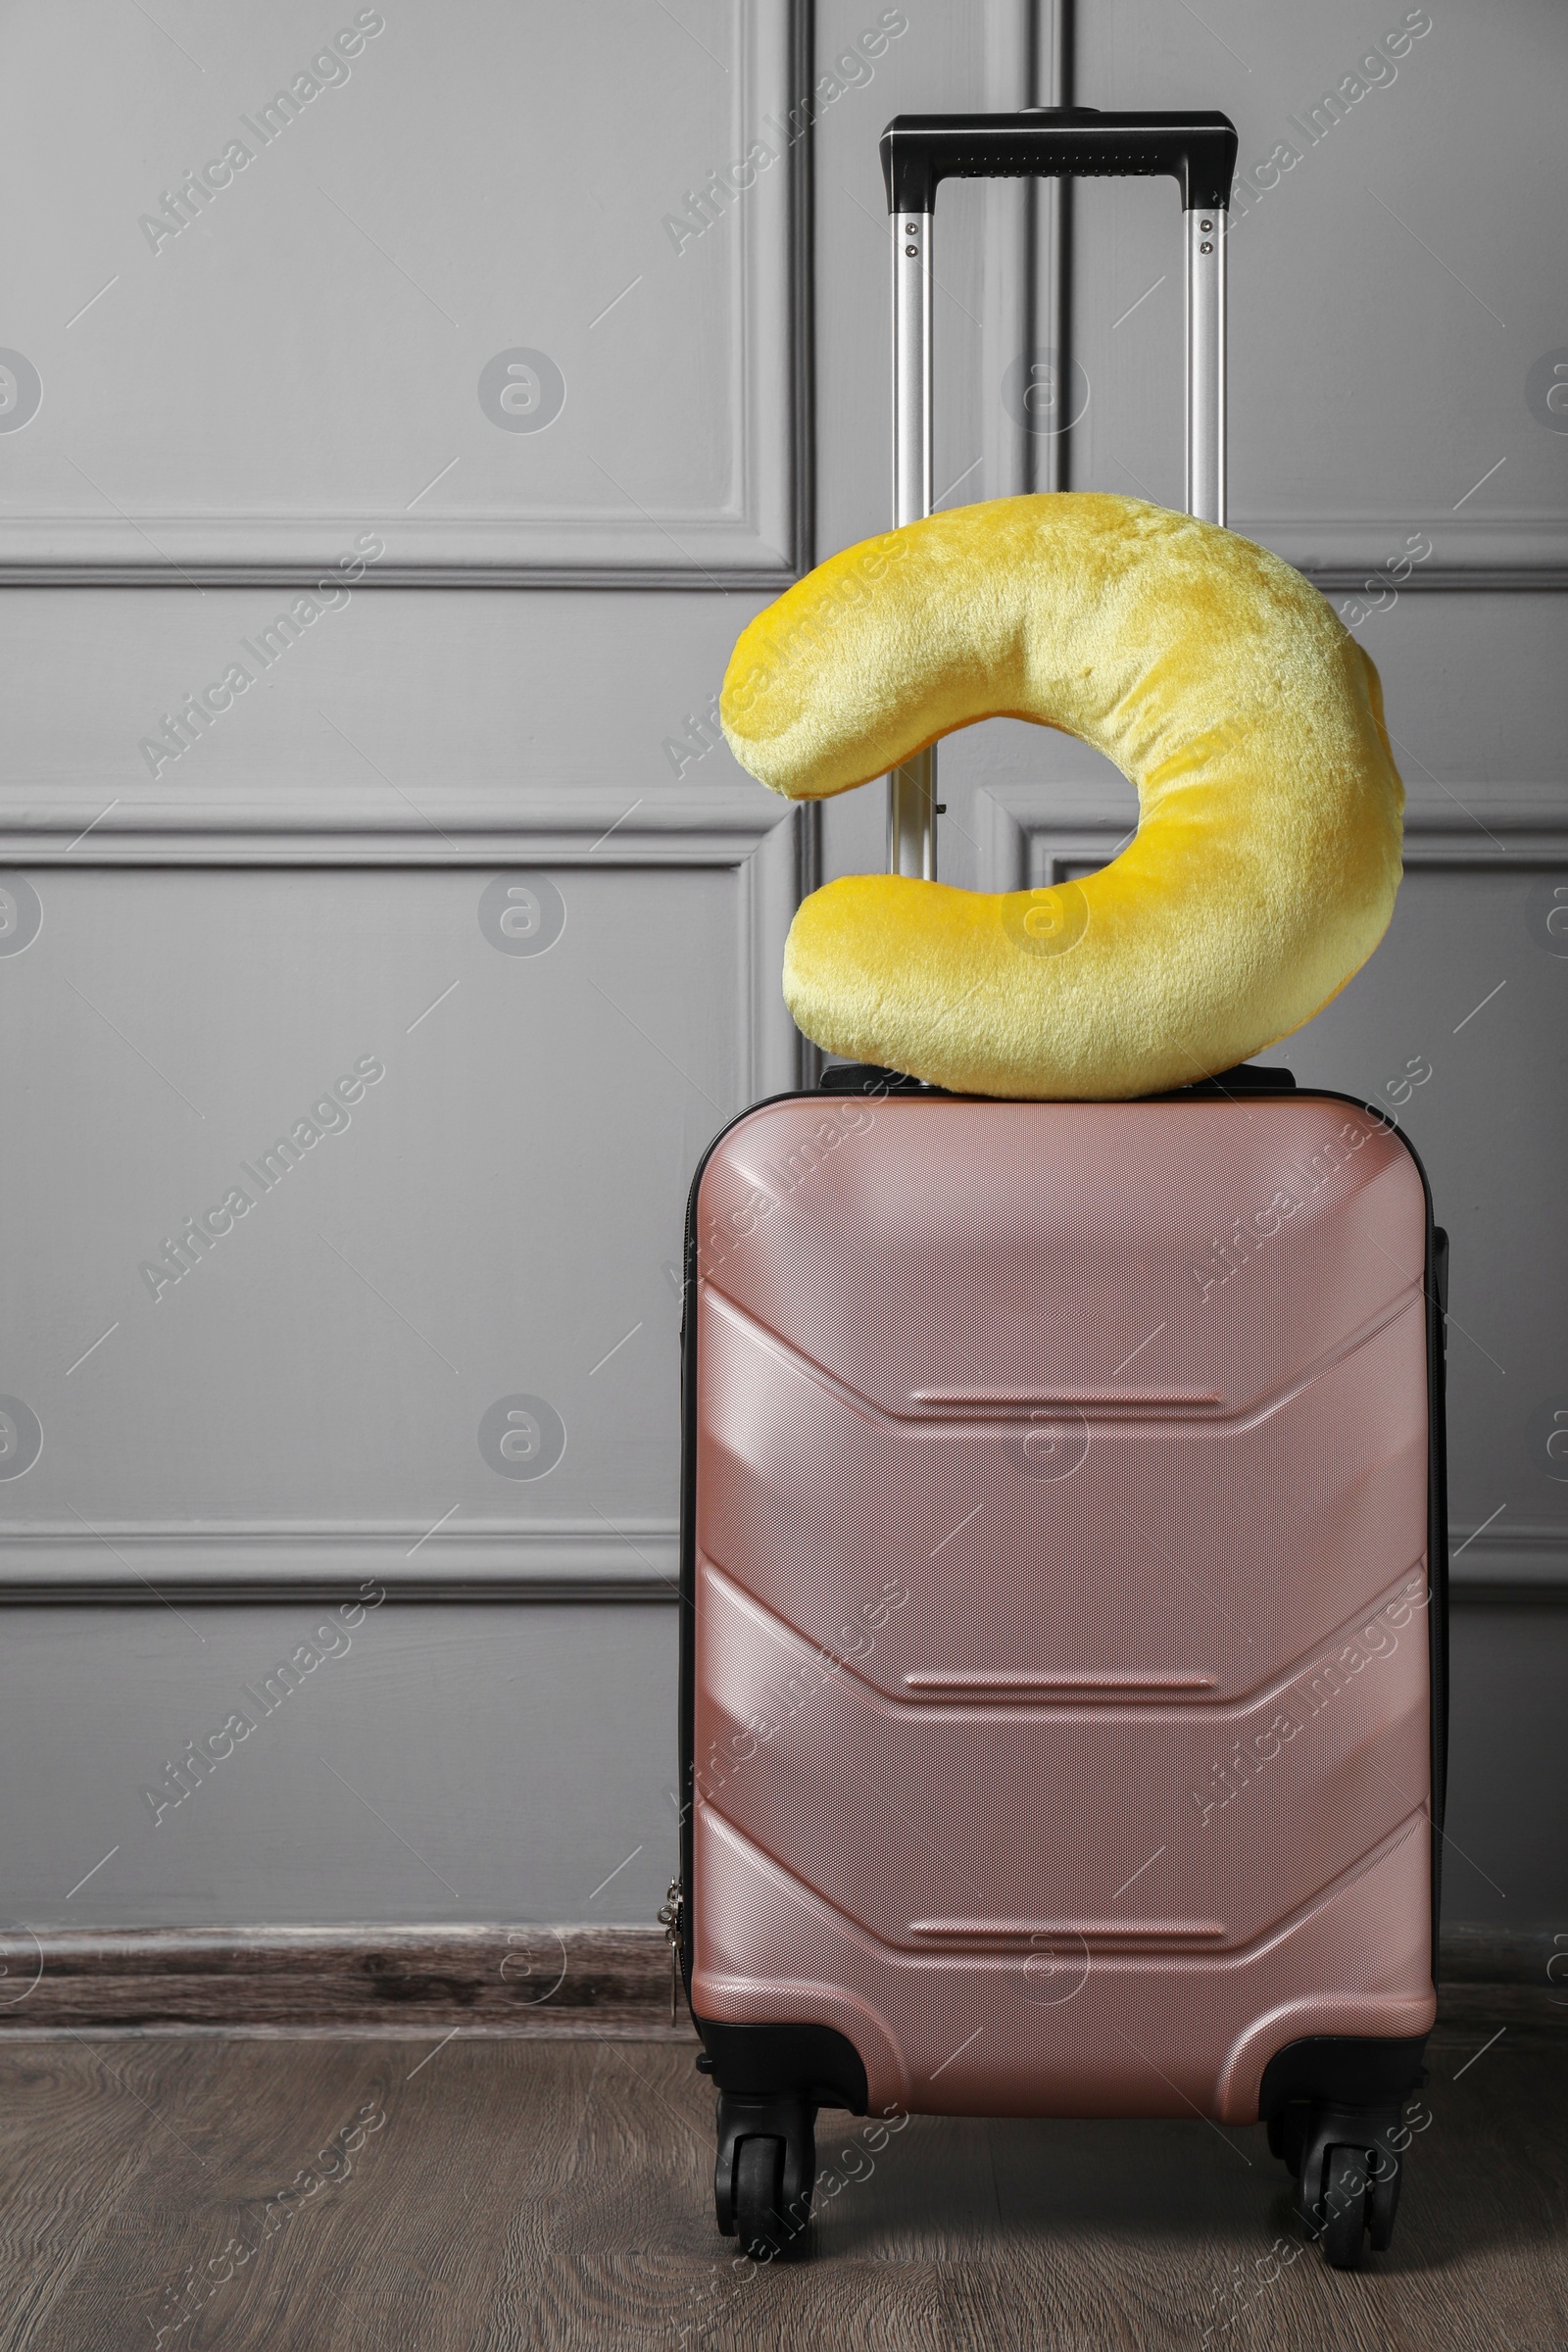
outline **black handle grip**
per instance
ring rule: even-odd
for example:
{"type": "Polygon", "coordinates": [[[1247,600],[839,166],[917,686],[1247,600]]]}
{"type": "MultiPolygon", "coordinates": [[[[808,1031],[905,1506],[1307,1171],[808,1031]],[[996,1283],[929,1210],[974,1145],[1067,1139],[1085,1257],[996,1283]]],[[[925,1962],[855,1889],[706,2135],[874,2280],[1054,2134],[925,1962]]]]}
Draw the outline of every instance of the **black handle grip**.
{"type": "Polygon", "coordinates": [[[899,116],[888,124],[879,144],[890,212],[931,213],[939,180],[945,177],[1063,177],[1173,175],[1180,183],[1184,208],[1228,208],[1237,152],[1237,131],[1227,117],[1218,113],[1112,113],[1078,107],[1032,109],[1009,115],[899,116]]]}

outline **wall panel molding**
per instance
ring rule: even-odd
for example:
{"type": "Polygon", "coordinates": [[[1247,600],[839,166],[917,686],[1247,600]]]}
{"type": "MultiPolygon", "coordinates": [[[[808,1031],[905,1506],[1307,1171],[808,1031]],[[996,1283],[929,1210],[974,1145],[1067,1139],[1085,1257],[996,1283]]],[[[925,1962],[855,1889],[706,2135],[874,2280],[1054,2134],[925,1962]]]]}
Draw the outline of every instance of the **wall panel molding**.
{"type": "Polygon", "coordinates": [[[198,1601],[269,1600],[305,1594],[338,1602],[373,1583],[402,1598],[619,1601],[678,1598],[678,1528],[672,1519],[635,1519],[618,1526],[597,1516],[517,1524],[448,1525],[435,1534],[415,1524],[310,1526],[282,1522],[186,1524],[112,1523],[101,1526],[12,1523],[0,1541],[0,1605],[72,1601],[198,1601]]]}
{"type": "MultiPolygon", "coordinates": [[[[777,990],[784,941],[810,859],[811,816],[745,786],[629,798],[623,790],[520,794],[432,785],[415,808],[393,819],[357,786],[281,796],[243,791],[226,798],[131,796],[81,841],[80,787],[31,793],[12,787],[0,811],[0,863],[33,874],[48,923],[51,878],[108,868],[132,892],[138,876],[288,872],[325,868],[348,875],[552,868],[563,873],[615,869],[644,877],[648,889],[698,868],[728,877],[735,891],[733,966],[727,954],[710,981],[734,1042],[736,1105],[800,1085],[803,1044],[777,990]]],[[[257,1600],[306,1592],[338,1599],[370,1579],[402,1594],[479,1599],[675,1599],[677,1525],[658,1515],[484,1516],[485,1506],[438,1525],[438,1503],[421,1519],[318,1521],[240,1513],[212,1518],[27,1513],[28,1489],[4,1490],[15,1516],[0,1531],[0,1602],[257,1600]]]]}
{"type": "Polygon", "coordinates": [[[237,791],[220,797],[182,796],[175,804],[149,791],[119,797],[111,813],[93,824],[76,786],[39,791],[0,786],[0,865],[18,869],[181,866],[481,868],[526,860],[556,867],[661,869],[700,866],[731,870],[743,894],[742,965],[736,976],[749,1047],[749,1083],[755,1097],[801,1083],[805,1043],[787,1013],[775,979],[795,908],[814,879],[815,808],[784,806],[753,789],[716,787],[702,795],[654,794],[628,805],[621,793],[472,790],[432,783],[405,814],[388,814],[384,795],[353,786],[298,794],[237,791]],[[82,840],[83,822],[92,825],[90,852],[82,840]]]}
{"type": "Polygon", "coordinates": [[[1432,513],[1378,516],[1358,514],[1296,515],[1232,514],[1230,527],[1280,555],[1327,594],[1341,594],[1387,585],[1387,565],[1398,556],[1409,536],[1423,531],[1432,542],[1433,555],[1398,583],[1400,596],[1446,591],[1548,591],[1568,588],[1568,514],[1545,514],[1509,521],[1465,518],[1432,513]]]}
{"type": "Polygon", "coordinates": [[[68,866],[179,864],[484,864],[524,845],[536,858],[586,866],[698,864],[739,867],[760,851],[785,868],[794,858],[795,808],[753,787],[716,785],[702,792],[662,789],[630,800],[619,788],[554,790],[473,787],[435,778],[414,781],[405,809],[389,811],[384,791],[349,784],[259,791],[242,787],[213,792],[138,787],[0,785],[0,857],[15,864],[68,866]]]}
{"type": "Polygon", "coordinates": [[[19,870],[89,867],[483,867],[527,861],[556,867],[660,869],[706,867],[732,871],[743,894],[742,965],[736,976],[748,1045],[748,1084],[753,1099],[800,1084],[805,1044],[784,1006],[776,982],[789,926],[804,890],[813,887],[815,811],[811,806],[786,807],[753,789],[718,787],[699,796],[660,792],[627,804],[621,792],[519,792],[430,784],[407,814],[388,814],[384,795],[357,787],[168,798],[146,790],[120,797],[100,822],[85,814],[80,788],[0,788],[0,865],[19,870]],[[91,850],[84,850],[83,824],[91,826],[91,850]]]}
{"type": "Polygon", "coordinates": [[[1450,1531],[1450,1584],[1453,1590],[1486,1601],[1568,1599],[1568,1529],[1519,1522],[1509,1527],[1494,1526],[1483,1531],[1453,1527],[1450,1531]]]}
{"type": "MultiPolygon", "coordinates": [[[[543,33],[491,0],[466,0],[462,48],[487,60],[481,83],[454,72],[450,18],[417,5],[362,53],[346,88],[288,133],[293,172],[261,152],[224,196],[153,253],[132,206],[99,224],[89,259],[71,220],[39,218],[14,300],[44,396],[24,440],[10,442],[0,524],[0,584],[311,584],[371,532],[385,544],[360,584],[780,588],[810,562],[810,132],[799,129],[811,67],[809,0],[766,0],[721,13],[703,41],[667,10],[627,27],[636,94],[612,130],[573,49],[568,20],[543,33]],[[544,431],[502,429],[484,369],[541,347],[562,387],[544,431]],[[762,141],[773,161],[711,198],[711,218],[677,245],[686,200],[762,141]],[[115,273],[73,334],[59,328],[60,292],[100,261],[115,273]],[[101,397],[108,369],[135,388],[122,403],[101,397]],[[413,114],[418,149],[388,174],[413,114]],[[559,66],[555,106],[529,105],[559,66]],[[303,178],[296,150],[318,143],[303,178]]],[[[104,186],[147,178],[145,149],[209,138],[226,96],[264,86],[281,29],[234,22],[211,28],[202,90],[174,50],[150,66],[134,27],[76,63],[79,99],[112,126],[104,186]],[[120,144],[145,105],[156,127],[122,155],[120,144]]],[[[20,105],[6,127],[16,172],[46,168],[49,111],[20,105]]]]}

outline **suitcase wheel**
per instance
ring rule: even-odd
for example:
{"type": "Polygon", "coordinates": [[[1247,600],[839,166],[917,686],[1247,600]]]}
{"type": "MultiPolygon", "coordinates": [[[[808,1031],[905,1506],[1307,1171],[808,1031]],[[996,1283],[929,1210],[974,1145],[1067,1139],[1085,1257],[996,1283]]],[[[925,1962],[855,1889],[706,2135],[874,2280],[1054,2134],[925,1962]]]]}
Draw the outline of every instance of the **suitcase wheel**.
{"type": "Polygon", "coordinates": [[[1374,2252],[1385,2252],[1391,2246],[1403,2171],[1399,2158],[1387,2150],[1379,2150],[1376,2154],[1368,2214],[1368,2230],[1370,2246],[1374,2252]]]}
{"type": "Polygon", "coordinates": [[[717,2151],[714,2181],[716,2222],[721,2233],[738,2236],[743,2253],[758,2263],[807,2251],[814,2171],[814,2105],[800,2096],[751,2097],[720,2092],[717,2104],[717,2151]]]}
{"type": "Polygon", "coordinates": [[[1358,2148],[1336,2146],[1327,2151],[1325,2209],[1327,2214],[1323,2225],[1323,2251],[1329,2267],[1343,2271],[1359,2268],[1363,2259],[1371,2187],[1366,2152],[1358,2148]]]}
{"type": "Polygon", "coordinates": [[[1277,2136],[1271,2124],[1270,2140],[1298,2175],[1298,2205],[1307,2234],[1321,2238],[1325,2260],[1335,2270],[1352,2270],[1361,2267],[1369,2239],[1372,2251],[1387,2252],[1392,2240],[1402,2177],[1402,2164],[1393,2137],[1400,2120],[1397,2112],[1360,2115],[1319,2107],[1306,2111],[1305,2123],[1297,2123],[1289,2110],[1277,2136]]]}
{"type": "Polygon", "coordinates": [[[740,2142],[736,2157],[734,2201],[736,2232],[743,2252],[753,2260],[765,2261],[782,2249],[781,2210],[786,2202],[782,2195],[785,2144],[780,2138],[754,2135],[740,2142]]]}

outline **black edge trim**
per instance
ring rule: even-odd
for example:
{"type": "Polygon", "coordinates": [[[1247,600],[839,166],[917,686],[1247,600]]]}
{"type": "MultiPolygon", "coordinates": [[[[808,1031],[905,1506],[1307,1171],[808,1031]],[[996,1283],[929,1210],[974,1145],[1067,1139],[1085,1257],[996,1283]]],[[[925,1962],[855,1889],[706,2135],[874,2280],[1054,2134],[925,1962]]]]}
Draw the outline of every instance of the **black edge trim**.
{"type": "Polygon", "coordinates": [[[725,2094],[749,2098],[800,2096],[819,2107],[843,2108],[856,2115],[865,2115],[869,2098],[865,2066],[852,2041],[836,2029],[817,2024],[737,2025],[693,2016],[710,2064],[705,2070],[725,2094]]]}
{"type": "Polygon", "coordinates": [[[1292,2101],[1320,2101],[1339,2107],[1380,2108],[1399,2104],[1423,2084],[1426,2034],[1412,2037],[1310,2036],[1288,2043],[1275,2053],[1265,2068],[1259,2092],[1258,2121],[1266,2123],[1292,2101]]]}

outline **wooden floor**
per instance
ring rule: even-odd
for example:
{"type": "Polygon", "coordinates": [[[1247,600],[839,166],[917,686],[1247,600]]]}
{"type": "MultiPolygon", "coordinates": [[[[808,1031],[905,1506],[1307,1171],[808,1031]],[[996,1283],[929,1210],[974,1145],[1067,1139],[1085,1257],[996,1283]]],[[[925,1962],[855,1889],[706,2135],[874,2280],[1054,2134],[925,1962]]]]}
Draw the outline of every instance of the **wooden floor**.
{"type": "Polygon", "coordinates": [[[1360,2276],[1331,2275],[1290,2221],[1285,2177],[1256,2129],[1222,2132],[1204,2124],[966,2123],[915,2118],[875,2156],[845,2119],[822,2116],[817,2160],[842,2185],[820,2200],[813,2260],[752,2271],[711,2224],[712,2096],[683,2039],[503,2039],[461,2034],[455,2038],[50,2037],[0,2044],[0,2345],[43,2352],[175,2346],[241,2352],[447,2352],[644,2345],[926,2352],[1228,2346],[1243,2351],[1545,2352],[1568,2344],[1568,2050],[1504,2037],[1477,2058],[1462,2042],[1434,2051],[1430,2127],[1414,2142],[1395,2250],[1360,2276]]]}

